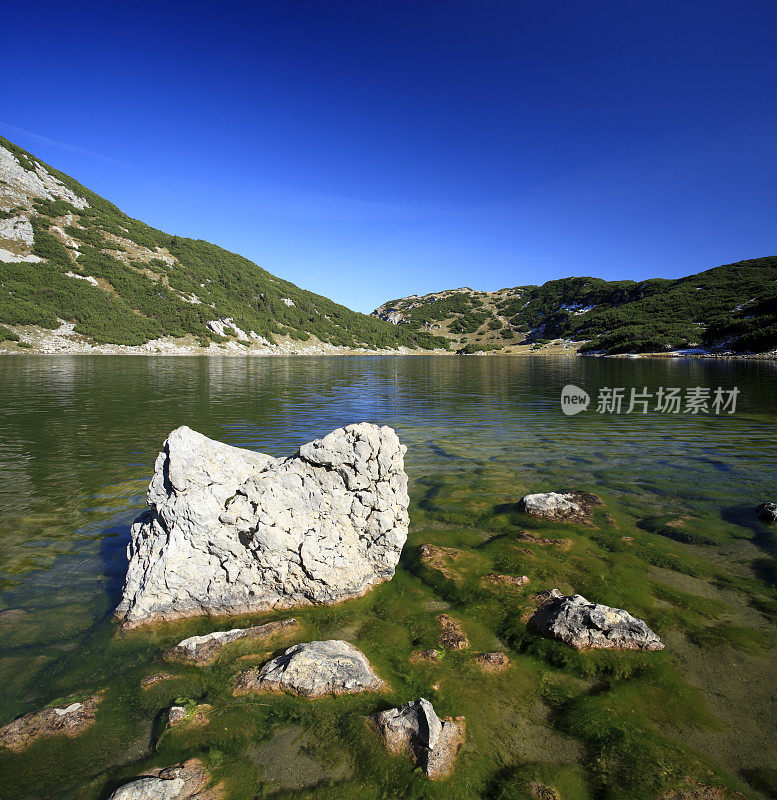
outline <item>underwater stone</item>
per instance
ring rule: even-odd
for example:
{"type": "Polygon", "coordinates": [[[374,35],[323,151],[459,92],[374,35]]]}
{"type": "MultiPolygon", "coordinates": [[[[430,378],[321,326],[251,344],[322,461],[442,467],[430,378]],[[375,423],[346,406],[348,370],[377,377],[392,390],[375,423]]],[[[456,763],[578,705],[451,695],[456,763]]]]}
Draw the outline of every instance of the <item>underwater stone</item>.
{"type": "Polygon", "coordinates": [[[246,670],[237,677],[235,693],[271,691],[286,691],[306,697],[315,697],[327,694],[347,694],[366,691],[377,691],[384,687],[383,681],[376,675],[364,654],[350,643],[340,640],[326,640],[294,645],[262,667],[246,670]]]}
{"type": "Polygon", "coordinates": [[[372,718],[390,753],[408,755],[422,767],[430,779],[441,779],[447,777],[452,770],[456,756],[463,742],[465,733],[465,721],[463,717],[439,719],[430,701],[420,698],[404,705],[375,714],[372,718]]]}
{"type": "Polygon", "coordinates": [[[80,702],[74,702],[66,706],[47,708],[22,716],[0,729],[0,747],[5,747],[18,752],[39,738],[55,735],[75,736],[80,734],[94,722],[100,697],[97,693],[80,702]]]}
{"type": "Polygon", "coordinates": [[[772,525],[777,523],[777,503],[771,502],[765,502],[758,505],[754,510],[758,519],[765,524],[772,525]]]}
{"type": "Polygon", "coordinates": [[[203,614],[224,615],[288,608],[308,604],[331,604],[366,593],[371,587],[392,577],[408,532],[408,497],[403,455],[407,451],[391,428],[362,423],[335,430],[324,438],[302,446],[296,454],[283,460],[216,442],[184,426],[171,433],[157,459],[148,494],[149,509],[133,523],[128,551],[129,564],[122,598],[115,615],[128,627],[203,614]]]}
{"type": "Polygon", "coordinates": [[[463,631],[459,622],[455,620],[447,614],[438,614],[436,618],[442,629],[439,639],[441,645],[444,649],[453,651],[467,649],[469,646],[469,641],[463,631]]]}
{"type": "Polygon", "coordinates": [[[665,647],[658,637],[643,620],[634,617],[624,610],[592,603],[580,595],[564,596],[555,589],[548,593],[546,602],[531,616],[530,623],[542,634],[559,640],[579,649],[597,649],[660,650],[665,647]]]}
{"type": "Polygon", "coordinates": [[[502,652],[485,652],[475,658],[475,663],[483,672],[490,673],[501,672],[510,667],[510,660],[506,653],[502,652]]]}

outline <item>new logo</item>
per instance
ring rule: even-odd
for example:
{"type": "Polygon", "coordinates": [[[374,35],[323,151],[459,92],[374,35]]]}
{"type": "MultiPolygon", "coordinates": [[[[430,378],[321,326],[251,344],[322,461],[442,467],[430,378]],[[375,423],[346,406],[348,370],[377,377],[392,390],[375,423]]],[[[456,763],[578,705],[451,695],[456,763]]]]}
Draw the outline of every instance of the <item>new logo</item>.
{"type": "Polygon", "coordinates": [[[590,403],[590,397],[585,391],[574,385],[568,384],[563,387],[561,394],[561,408],[563,413],[568,416],[573,416],[587,409],[590,403]]]}

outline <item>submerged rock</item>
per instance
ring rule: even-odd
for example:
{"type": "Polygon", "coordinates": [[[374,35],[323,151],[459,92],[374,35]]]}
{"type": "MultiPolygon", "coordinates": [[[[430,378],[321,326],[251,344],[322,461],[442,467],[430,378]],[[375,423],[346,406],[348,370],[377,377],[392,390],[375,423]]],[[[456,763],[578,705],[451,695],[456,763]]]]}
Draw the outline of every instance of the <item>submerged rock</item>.
{"type": "MultiPolygon", "coordinates": [[[[569,549],[572,543],[569,539],[538,537],[526,531],[521,531],[514,535],[516,539],[532,544],[544,546],[554,546],[560,549],[569,549]]],[[[529,549],[528,553],[532,554],[529,549]]]]}
{"type": "Polygon", "coordinates": [[[378,713],[371,718],[383,738],[387,748],[391,753],[408,755],[422,767],[429,778],[440,779],[447,777],[452,770],[456,756],[464,740],[465,732],[465,721],[463,717],[439,719],[430,701],[420,698],[399,707],[378,713]]]}
{"type": "Polygon", "coordinates": [[[341,694],[381,690],[384,686],[383,681],[376,675],[364,654],[350,643],[340,640],[326,640],[294,645],[262,667],[246,670],[238,676],[235,689],[236,694],[267,691],[286,691],[306,697],[315,697],[327,694],[341,694]]]}
{"type": "Polygon", "coordinates": [[[281,460],[214,441],[183,426],[170,434],[158,458],[148,493],[148,510],[132,524],[127,577],[116,615],[126,627],[202,614],[235,614],[319,603],[329,604],[364,594],[374,585],[392,577],[408,532],[408,492],[403,457],[406,450],[391,428],[363,423],[336,430],[323,438],[302,446],[296,455],[281,460]]]}
{"type": "Polygon", "coordinates": [[[225,631],[217,631],[201,636],[194,636],[187,638],[168,650],[164,655],[165,659],[171,661],[179,661],[191,664],[202,665],[214,660],[225,646],[233,642],[242,639],[253,639],[266,640],[283,633],[291,632],[299,627],[299,622],[293,618],[280,621],[275,621],[261,625],[243,629],[238,628],[225,631]]]}
{"type": "Polygon", "coordinates": [[[433,649],[427,649],[425,650],[412,652],[409,659],[411,664],[422,663],[437,663],[439,660],[439,655],[437,650],[433,649]]]}
{"type": "Polygon", "coordinates": [[[502,652],[487,652],[476,657],[475,662],[482,671],[488,673],[495,673],[505,671],[510,665],[510,660],[506,653],[502,652]]]}
{"type": "Polygon", "coordinates": [[[765,524],[772,525],[777,523],[777,503],[771,502],[765,502],[758,505],[754,510],[755,513],[758,519],[765,524]]]}
{"type": "Polygon", "coordinates": [[[529,784],[529,789],[531,796],[535,800],[561,800],[561,795],[555,787],[539,782],[535,781],[529,784]]]}
{"type": "Polygon", "coordinates": [[[436,618],[442,629],[439,639],[441,646],[447,650],[462,650],[469,647],[469,641],[463,631],[459,622],[455,620],[447,614],[441,613],[436,618]]]}
{"type": "Polygon", "coordinates": [[[210,711],[212,707],[208,704],[196,704],[192,703],[185,706],[179,705],[175,705],[170,708],[168,712],[168,727],[175,727],[185,722],[188,722],[194,725],[202,725],[207,724],[210,711]]]}
{"type": "Polygon", "coordinates": [[[504,574],[488,573],[483,577],[483,581],[495,586],[504,586],[517,588],[529,583],[529,579],[526,575],[520,576],[515,576],[504,574]]]}
{"type": "Polygon", "coordinates": [[[71,703],[67,706],[47,708],[22,716],[0,729],[0,747],[6,747],[14,751],[20,751],[39,738],[55,735],[77,736],[90,726],[95,720],[97,706],[100,700],[100,694],[95,694],[83,701],[71,703]]]}
{"type": "Polygon", "coordinates": [[[220,800],[222,793],[218,787],[206,788],[209,778],[200,761],[196,759],[191,759],[181,764],[151,772],[147,775],[121,786],[110,795],[109,800],[220,800]]]}
{"type": "Polygon", "coordinates": [[[458,561],[462,555],[462,551],[454,548],[445,547],[429,544],[422,544],[419,549],[421,561],[425,567],[439,571],[444,577],[455,581],[460,579],[460,575],[454,568],[450,566],[450,561],[458,561]]]}
{"type": "Polygon", "coordinates": [[[142,689],[148,689],[157,684],[158,683],[168,680],[173,679],[175,676],[165,672],[160,672],[145,677],[141,680],[140,685],[142,689]]]}
{"type": "Polygon", "coordinates": [[[555,492],[531,494],[523,497],[519,502],[518,506],[519,510],[531,516],[545,519],[569,522],[586,522],[592,514],[595,506],[601,505],[601,501],[595,495],[583,492],[576,491],[562,494],[555,492]]]}
{"type": "Polygon", "coordinates": [[[546,602],[530,617],[530,623],[542,634],[562,641],[579,649],[599,649],[604,648],[638,650],[661,650],[665,646],[643,620],[634,617],[624,610],[592,603],[580,595],[564,596],[555,589],[548,594],[546,602]]]}

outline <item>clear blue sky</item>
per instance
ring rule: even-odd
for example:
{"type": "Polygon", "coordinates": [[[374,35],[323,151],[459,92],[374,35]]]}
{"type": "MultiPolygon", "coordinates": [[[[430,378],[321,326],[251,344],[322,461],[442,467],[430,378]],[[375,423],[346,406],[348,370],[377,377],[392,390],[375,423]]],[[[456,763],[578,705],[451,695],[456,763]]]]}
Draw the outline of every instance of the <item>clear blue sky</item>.
{"type": "Polygon", "coordinates": [[[397,296],[465,285],[493,289],[572,275],[594,275],[610,279],[678,276],[731,261],[777,253],[777,2],[697,2],[457,0],[340,0],[228,2],[38,2],[5,4],[4,15],[0,132],[116,203],[128,213],[168,232],[207,239],[251,258],[274,273],[365,312],[397,296]]]}

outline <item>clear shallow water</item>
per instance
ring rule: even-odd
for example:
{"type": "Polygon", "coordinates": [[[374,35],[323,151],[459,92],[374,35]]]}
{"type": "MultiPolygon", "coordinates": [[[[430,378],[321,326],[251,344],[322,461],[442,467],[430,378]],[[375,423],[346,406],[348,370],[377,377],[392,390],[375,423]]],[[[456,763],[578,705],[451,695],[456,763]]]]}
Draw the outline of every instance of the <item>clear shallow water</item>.
{"type": "Polygon", "coordinates": [[[777,365],[773,362],[551,358],[317,358],[261,359],[75,356],[7,358],[0,362],[0,607],[25,610],[27,623],[0,630],[0,724],[109,674],[104,657],[113,628],[110,617],[122,585],[129,522],[140,512],[156,455],[168,431],[182,424],[231,444],[282,456],[341,425],[364,420],[393,426],[408,449],[406,463],[411,479],[411,500],[429,510],[437,504],[466,520],[515,502],[528,491],[581,488],[601,494],[614,510],[635,522],[657,515],[688,516],[707,524],[715,544],[699,554],[772,593],[775,575],[774,537],[753,521],[751,507],[777,495],[777,365]],[[575,418],[562,415],[559,404],[560,388],[570,382],[583,388],[595,399],[600,387],[739,386],[738,410],[733,416],[647,415],[599,415],[592,408],[575,418]]]}

